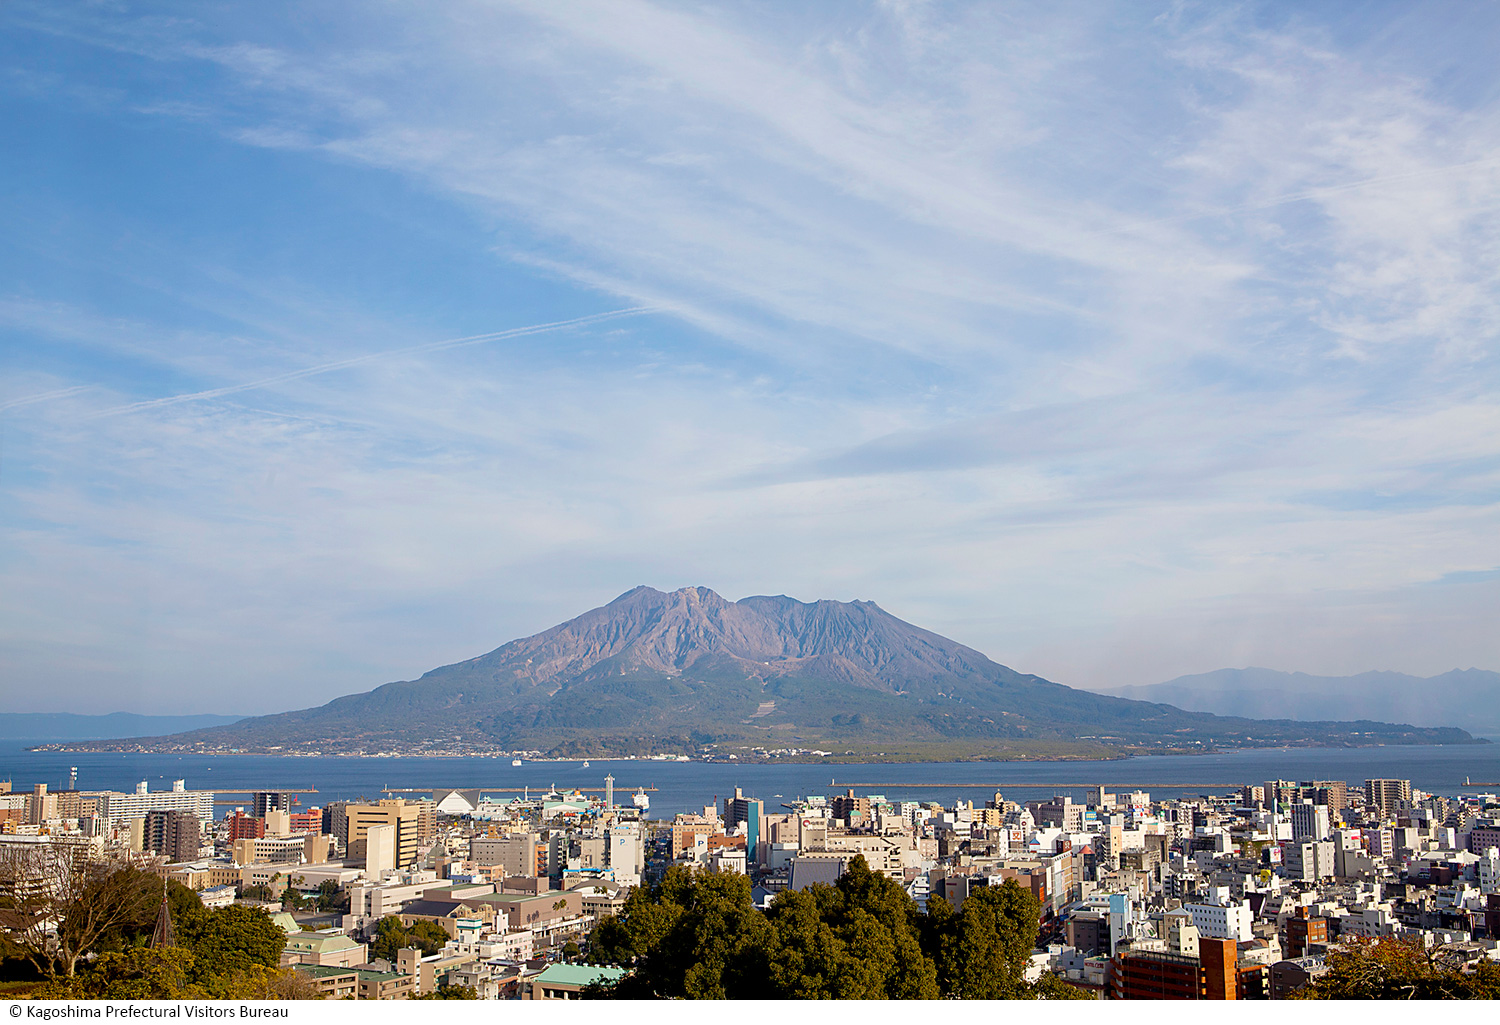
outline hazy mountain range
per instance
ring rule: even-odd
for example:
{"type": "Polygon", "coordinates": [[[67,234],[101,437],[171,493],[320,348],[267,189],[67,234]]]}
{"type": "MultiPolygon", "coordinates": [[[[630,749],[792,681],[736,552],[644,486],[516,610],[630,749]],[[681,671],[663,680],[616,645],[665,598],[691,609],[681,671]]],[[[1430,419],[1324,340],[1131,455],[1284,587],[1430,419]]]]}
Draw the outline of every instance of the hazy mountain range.
{"type": "MultiPolygon", "coordinates": [[[[1460,743],[1473,741],[1463,730],[1401,726],[1373,722],[1307,723],[1226,718],[1062,686],[997,664],[972,648],[899,620],[870,602],[802,602],[783,596],[755,596],[732,603],[705,587],[666,592],[641,586],[577,618],[472,659],[311,708],[137,743],[156,750],[369,751],[536,749],[562,754],[640,753],[688,749],[704,743],[939,753],[984,753],[993,756],[1107,754],[1111,748],[1192,748],[1198,745],[1460,743]]],[[[93,744],[115,750],[130,744],[93,744]]]]}
{"type": "Polygon", "coordinates": [[[1383,671],[1340,677],[1321,676],[1251,667],[1184,676],[1159,684],[1126,687],[1100,692],[1145,701],[1170,703],[1180,708],[1232,716],[1331,719],[1355,715],[1422,726],[1455,725],[1479,736],[1500,737],[1500,673],[1476,669],[1457,669],[1428,678],[1383,671]]]}
{"type": "Polygon", "coordinates": [[[241,720],[244,716],[203,714],[197,715],[144,715],[123,712],[95,715],[64,713],[24,713],[0,712],[0,740],[82,740],[138,737],[147,734],[172,733],[232,723],[241,720]]]}

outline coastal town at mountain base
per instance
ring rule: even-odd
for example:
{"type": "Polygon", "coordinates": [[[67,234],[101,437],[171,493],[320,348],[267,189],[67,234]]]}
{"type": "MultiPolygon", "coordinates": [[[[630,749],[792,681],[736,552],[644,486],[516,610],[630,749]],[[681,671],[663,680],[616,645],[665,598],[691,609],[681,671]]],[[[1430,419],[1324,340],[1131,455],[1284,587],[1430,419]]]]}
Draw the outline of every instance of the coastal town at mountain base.
{"type": "MultiPolygon", "coordinates": [[[[633,970],[589,955],[600,923],[626,909],[632,889],[649,889],[672,873],[740,877],[752,908],[771,911],[782,894],[834,887],[856,866],[892,881],[922,916],[940,898],[959,914],[978,890],[1014,886],[1036,901],[1035,940],[1022,968],[1028,984],[1047,976],[1078,995],[1109,999],[1282,999],[1317,983],[1340,952],[1369,943],[1402,941],[1459,974],[1500,959],[1500,803],[1494,793],[1429,794],[1399,779],[1270,781],[1215,794],[1162,798],[1138,791],[1016,802],[999,792],[946,806],[845,789],[789,800],[736,792],[669,820],[651,818],[647,791],[615,793],[612,775],[599,788],[506,794],[473,790],[388,790],[380,800],[303,807],[295,790],[236,791],[234,811],[216,818],[216,793],[176,784],[129,793],[0,785],[0,878],[12,915],[25,914],[25,898],[52,888],[61,866],[84,862],[142,870],[193,891],[204,908],[247,907],[268,914],[286,935],[278,963],[327,998],[401,999],[459,991],[483,999],[569,999],[606,992],[633,970]]],[[[24,946],[22,923],[10,916],[6,929],[24,946]]],[[[48,922],[23,923],[41,936],[48,922]]]]}

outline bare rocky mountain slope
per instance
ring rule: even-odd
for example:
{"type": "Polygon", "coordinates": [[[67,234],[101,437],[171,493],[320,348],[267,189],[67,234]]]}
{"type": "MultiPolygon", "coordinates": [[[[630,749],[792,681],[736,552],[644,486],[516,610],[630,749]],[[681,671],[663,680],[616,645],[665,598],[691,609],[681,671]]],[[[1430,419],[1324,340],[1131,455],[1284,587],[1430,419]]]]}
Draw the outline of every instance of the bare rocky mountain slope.
{"type": "Polygon", "coordinates": [[[609,603],[541,633],[506,644],[487,654],[317,707],[134,743],[159,750],[390,750],[503,748],[586,754],[688,750],[706,743],[797,747],[963,743],[993,751],[1055,746],[1163,749],[1215,745],[1418,743],[1471,743],[1462,730],[1424,729],[1371,722],[1305,723],[1227,718],[1065,687],[997,664],[978,651],[898,619],[871,602],[799,601],[783,596],[755,596],[732,602],[701,586],[666,592],[640,586],[609,603]]]}

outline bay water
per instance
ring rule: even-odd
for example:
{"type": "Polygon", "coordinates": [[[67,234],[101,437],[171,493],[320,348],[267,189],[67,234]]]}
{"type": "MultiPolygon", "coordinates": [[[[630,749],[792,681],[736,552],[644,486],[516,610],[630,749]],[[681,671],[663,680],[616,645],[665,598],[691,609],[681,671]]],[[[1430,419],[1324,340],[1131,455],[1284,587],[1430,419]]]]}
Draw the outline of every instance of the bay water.
{"type": "Polygon", "coordinates": [[[131,792],[143,780],[152,790],[167,789],[179,778],[192,790],[316,789],[299,797],[302,808],[337,800],[379,799],[386,788],[411,790],[449,788],[490,790],[499,798],[526,787],[534,795],[549,788],[603,788],[606,774],[613,774],[616,801],[623,804],[638,787],[649,787],[651,818],[698,810],[742,788],[746,795],[763,799],[769,812],[797,798],[845,791],[951,805],[959,799],[981,803],[1000,790],[1008,800],[1029,801],[1065,793],[1082,802],[1089,787],[1101,785],[1114,792],[1142,789],[1159,798],[1218,793],[1269,780],[1341,779],[1356,787],[1368,778],[1409,779],[1415,788],[1442,795],[1500,791],[1500,744],[1326,749],[1307,748],[1243,750],[1201,755],[1140,757],[1106,761],[962,762],[882,764],[751,764],[625,760],[524,761],[518,768],[504,758],[374,758],[35,752],[24,749],[40,741],[0,741],[0,776],[20,792],[39,782],[60,790],[76,765],[78,788],[131,792]]]}

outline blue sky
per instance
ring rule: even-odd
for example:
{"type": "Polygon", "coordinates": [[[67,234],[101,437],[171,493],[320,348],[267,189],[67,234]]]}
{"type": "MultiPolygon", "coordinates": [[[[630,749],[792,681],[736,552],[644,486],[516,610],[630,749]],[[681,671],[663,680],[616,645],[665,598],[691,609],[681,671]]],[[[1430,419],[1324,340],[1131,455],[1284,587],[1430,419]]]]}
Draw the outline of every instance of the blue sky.
{"type": "Polygon", "coordinates": [[[304,706],[471,656],[605,602],[636,584],[870,601],[1024,671],[1099,689],[1248,664],[1323,674],[1500,665],[1500,69],[1500,7],[1490,4],[673,4],[603,3],[6,4],[0,21],[0,655],[8,710],[270,711],[304,706]]]}

